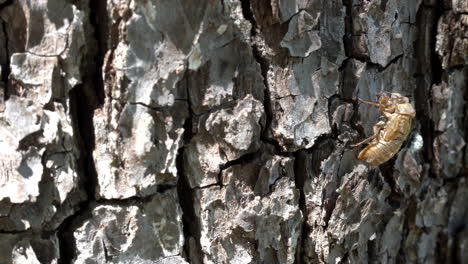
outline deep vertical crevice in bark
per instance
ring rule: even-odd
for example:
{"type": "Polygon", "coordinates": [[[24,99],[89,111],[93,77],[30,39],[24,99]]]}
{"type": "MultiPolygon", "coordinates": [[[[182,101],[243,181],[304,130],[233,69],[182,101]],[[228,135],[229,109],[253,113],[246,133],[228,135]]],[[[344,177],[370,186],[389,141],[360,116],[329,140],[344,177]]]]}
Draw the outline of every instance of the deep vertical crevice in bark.
{"type": "MultiPolygon", "coordinates": [[[[346,57],[348,58],[353,56],[353,49],[352,44],[353,46],[352,39],[353,35],[352,30],[352,15],[351,13],[352,9],[352,5],[351,0],[343,0],[342,2],[345,9],[346,14],[345,19],[345,33],[343,37],[344,49],[346,57]]],[[[342,65],[344,65],[344,63],[348,60],[344,60],[342,65]]]]}
{"type": "Polygon", "coordinates": [[[267,59],[261,56],[261,53],[255,43],[252,47],[254,57],[257,62],[260,66],[264,84],[265,87],[264,92],[264,102],[263,102],[266,119],[265,126],[261,134],[261,140],[266,143],[273,145],[277,153],[282,153],[281,147],[279,143],[273,139],[270,135],[270,131],[273,119],[273,114],[271,97],[271,93],[269,87],[267,76],[269,68],[269,63],[267,59]]]}
{"type": "Polygon", "coordinates": [[[441,63],[435,51],[435,44],[437,32],[437,23],[442,14],[442,10],[443,3],[436,1],[436,6],[429,6],[421,5],[418,11],[416,20],[419,36],[415,46],[415,56],[418,60],[417,65],[416,83],[415,96],[414,100],[416,109],[417,117],[421,125],[421,134],[425,143],[424,146],[424,157],[426,161],[430,163],[433,159],[433,147],[432,143],[434,139],[433,131],[434,127],[430,115],[431,108],[430,104],[431,100],[431,85],[440,83],[442,76],[442,68],[441,63]]]}
{"type": "Polygon", "coordinates": [[[359,36],[354,32],[353,27],[354,19],[352,12],[353,8],[360,8],[353,5],[352,0],[343,0],[342,3],[345,8],[345,19],[344,23],[345,27],[345,33],[342,40],[343,41],[345,54],[347,58],[353,58],[359,60],[363,62],[370,62],[370,57],[366,54],[359,50],[359,48],[355,46],[354,38],[359,36]]]}
{"type": "Polygon", "coordinates": [[[194,190],[190,187],[187,172],[186,174],[184,163],[184,153],[186,145],[190,143],[194,135],[193,129],[193,119],[194,115],[190,98],[188,78],[189,72],[186,72],[184,77],[181,81],[181,85],[185,86],[189,116],[185,121],[183,126],[184,132],[182,137],[184,145],[178,151],[176,158],[177,176],[177,188],[179,203],[182,210],[182,216],[184,239],[184,247],[185,258],[189,263],[194,264],[203,263],[202,258],[203,255],[201,250],[200,239],[201,235],[199,219],[197,218],[195,210],[195,197],[194,190]],[[190,241],[191,237],[195,241],[194,245],[191,245],[190,241]],[[192,246],[196,247],[193,249],[190,247],[192,246]],[[196,253],[195,257],[192,253],[196,253]]]}
{"type": "Polygon", "coordinates": [[[299,240],[297,249],[296,254],[295,263],[304,263],[303,255],[304,257],[303,251],[305,247],[305,243],[310,232],[310,227],[307,222],[308,220],[308,216],[305,197],[304,188],[305,183],[307,176],[306,163],[307,159],[306,157],[307,153],[304,151],[298,151],[294,153],[295,160],[294,161],[294,172],[296,189],[297,187],[300,191],[299,206],[303,216],[303,221],[300,240],[299,240]]]}
{"type": "MultiPolygon", "coordinates": [[[[5,38],[4,43],[0,44],[5,46],[3,48],[5,52],[5,60],[4,62],[0,62],[1,71],[0,82],[3,82],[4,87],[3,88],[3,100],[8,100],[9,96],[8,86],[8,82],[9,76],[11,72],[10,63],[9,44],[8,37],[8,33],[6,27],[6,22],[4,21],[0,18],[0,27],[1,25],[0,31],[1,29],[5,38]]],[[[9,1],[8,1],[3,5],[4,7],[6,3],[11,2],[9,1]]],[[[0,11],[2,7],[2,6],[0,6],[0,11]]],[[[2,51],[3,52],[4,51],[0,49],[0,51],[2,51]]]]}
{"type": "Polygon", "coordinates": [[[75,214],[65,219],[59,228],[58,233],[60,252],[60,263],[65,264],[71,263],[76,256],[76,242],[73,236],[73,232],[79,220],[83,220],[89,217],[91,203],[95,200],[95,188],[97,184],[97,175],[92,154],[94,147],[94,129],[92,121],[93,109],[86,102],[88,101],[81,85],[79,85],[70,92],[70,110],[72,118],[74,130],[79,144],[80,154],[78,161],[78,170],[80,177],[80,183],[87,195],[87,199],[78,205],[78,209],[75,214]]]}
{"type": "Polygon", "coordinates": [[[94,1],[90,0],[90,21],[93,26],[94,30],[94,39],[97,43],[97,51],[92,61],[93,63],[92,68],[92,79],[96,81],[94,84],[96,85],[96,96],[97,96],[99,105],[102,105],[105,97],[104,88],[103,72],[104,58],[106,54],[108,48],[107,41],[109,34],[107,31],[108,18],[106,8],[106,1],[94,1]]]}
{"type": "Polygon", "coordinates": [[[436,44],[438,29],[438,24],[439,20],[443,14],[444,9],[442,0],[436,0],[435,5],[432,9],[433,15],[431,23],[430,32],[430,42],[425,44],[430,47],[431,57],[431,68],[432,84],[440,84],[442,80],[442,76],[443,72],[442,64],[440,59],[436,52],[436,44]]]}
{"type": "Polygon", "coordinates": [[[268,72],[270,67],[270,63],[268,59],[262,56],[262,54],[259,48],[255,42],[255,38],[257,34],[257,22],[253,13],[251,0],[241,0],[242,12],[244,19],[250,22],[251,26],[251,42],[252,54],[254,58],[259,65],[263,79],[264,88],[264,97],[263,102],[266,119],[265,126],[262,130],[261,136],[261,140],[265,143],[270,144],[274,147],[277,154],[287,155],[289,153],[284,153],[281,148],[280,144],[271,137],[270,133],[273,117],[272,103],[271,98],[271,94],[268,82],[268,72]]]}
{"type": "MultiPolygon", "coordinates": [[[[182,215],[184,239],[184,247],[185,259],[192,264],[203,263],[201,257],[202,257],[201,246],[199,241],[201,236],[199,219],[196,216],[194,205],[195,204],[194,197],[194,190],[190,188],[186,174],[184,170],[184,163],[183,159],[184,151],[184,147],[179,150],[176,160],[178,175],[177,191],[178,191],[179,202],[182,210],[182,215]],[[191,238],[195,243],[191,245],[191,238]],[[196,247],[193,249],[190,247],[192,246],[196,247]],[[195,257],[192,253],[196,253],[195,257]]],[[[191,122],[190,120],[185,122],[191,122]]]]}
{"type": "Polygon", "coordinates": [[[73,236],[73,231],[81,222],[90,217],[91,207],[92,203],[96,201],[95,193],[98,181],[96,169],[92,153],[95,147],[95,131],[93,122],[94,110],[104,103],[104,84],[102,76],[102,70],[103,62],[106,51],[105,39],[107,38],[107,33],[103,29],[106,25],[102,23],[106,16],[105,2],[101,1],[90,1],[90,18],[93,34],[89,33],[89,43],[87,53],[83,58],[82,66],[83,78],[83,83],[73,88],[69,93],[70,101],[70,112],[76,139],[78,143],[80,151],[80,156],[78,160],[78,170],[80,177],[80,183],[87,195],[87,199],[79,204],[76,213],[65,220],[59,228],[58,233],[60,252],[60,263],[71,263],[76,256],[76,242],[73,236]]]}
{"type": "MultiPolygon", "coordinates": [[[[296,258],[295,263],[319,263],[318,256],[313,252],[305,252],[307,244],[314,244],[310,240],[309,236],[312,231],[311,223],[313,223],[315,219],[309,219],[309,212],[310,208],[307,207],[305,184],[311,184],[314,177],[319,177],[322,172],[322,168],[321,165],[322,161],[329,157],[335,149],[335,144],[336,140],[329,135],[323,135],[317,138],[315,145],[309,149],[297,151],[294,154],[295,159],[294,168],[295,182],[296,186],[300,191],[299,207],[303,215],[303,221],[299,245],[296,252],[296,258]],[[308,256],[307,260],[305,256],[308,256]]],[[[336,200],[339,194],[335,193],[328,197],[324,197],[324,203],[323,205],[326,213],[324,217],[325,226],[322,227],[326,230],[328,226],[328,222],[336,205],[336,200]]]]}
{"type": "MultiPolygon", "coordinates": [[[[361,138],[366,138],[364,128],[359,121],[361,118],[359,115],[359,103],[355,95],[355,89],[359,81],[356,76],[352,76],[351,63],[351,59],[355,59],[362,62],[368,62],[369,58],[358,54],[354,51],[353,42],[353,31],[352,0],[343,0],[342,2],[345,9],[345,16],[344,20],[345,32],[342,40],[346,59],[343,60],[339,68],[339,72],[341,72],[340,81],[340,90],[338,95],[339,99],[344,101],[344,102],[352,104],[354,110],[349,123],[352,128],[356,131],[361,138]]],[[[338,133],[337,129],[334,129],[331,123],[333,112],[330,112],[330,105],[332,97],[328,101],[329,107],[330,125],[332,128],[333,137],[338,138],[338,133]]]]}
{"type": "MultiPolygon", "coordinates": [[[[468,89],[464,89],[464,102],[465,100],[464,109],[464,114],[465,114],[463,122],[463,129],[465,132],[465,142],[467,143],[464,147],[463,152],[463,156],[462,161],[464,162],[465,166],[462,167],[461,176],[467,178],[468,178],[468,150],[467,152],[468,146],[468,89]]],[[[468,76],[468,69],[465,69],[465,75],[468,76]]]]}
{"type": "Polygon", "coordinates": [[[252,11],[251,0],[240,0],[242,9],[242,13],[245,19],[248,20],[251,24],[251,30],[250,35],[251,33],[251,38],[255,36],[256,32],[257,23],[256,22],[252,11]]]}
{"type": "Polygon", "coordinates": [[[385,182],[389,185],[391,190],[393,190],[391,195],[396,195],[395,189],[396,190],[397,189],[397,185],[396,181],[394,177],[395,159],[396,159],[394,156],[393,158],[379,166],[382,176],[385,180],[385,182]]]}

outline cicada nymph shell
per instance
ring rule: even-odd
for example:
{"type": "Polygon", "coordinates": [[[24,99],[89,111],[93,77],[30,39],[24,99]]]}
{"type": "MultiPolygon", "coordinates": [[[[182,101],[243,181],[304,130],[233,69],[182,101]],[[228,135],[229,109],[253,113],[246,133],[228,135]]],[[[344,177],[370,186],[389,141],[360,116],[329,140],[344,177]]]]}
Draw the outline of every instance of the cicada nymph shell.
{"type": "Polygon", "coordinates": [[[382,116],[386,118],[386,121],[380,121],[373,127],[374,135],[357,144],[353,145],[354,148],[367,143],[369,144],[358,154],[358,159],[364,161],[373,166],[378,166],[384,163],[393,157],[399,150],[411,131],[411,125],[412,121],[415,117],[416,113],[408,98],[403,96],[398,93],[391,93],[390,96],[383,94],[378,96],[379,103],[369,102],[359,99],[360,102],[378,107],[382,116]]]}

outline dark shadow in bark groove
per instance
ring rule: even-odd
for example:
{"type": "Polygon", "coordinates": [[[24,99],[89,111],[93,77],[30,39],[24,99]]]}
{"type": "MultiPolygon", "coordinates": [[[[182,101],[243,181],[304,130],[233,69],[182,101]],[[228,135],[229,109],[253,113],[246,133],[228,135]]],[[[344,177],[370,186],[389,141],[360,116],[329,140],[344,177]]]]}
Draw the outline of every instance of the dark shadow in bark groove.
{"type": "MultiPolygon", "coordinates": [[[[0,64],[1,70],[0,82],[3,82],[4,86],[3,89],[3,98],[1,98],[5,101],[8,100],[9,96],[8,85],[8,81],[11,70],[10,65],[10,56],[8,48],[8,44],[9,42],[7,34],[6,23],[0,17],[0,27],[1,25],[0,31],[1,29],[5,38],[3,43],[6,54],[5,55],[5,60],[6,60],[3,64],[0,60],[0,64]]],[[[0,9],[1,11],[1,6],[0,9]]]]}
{"type": "Polygon", "coordinates": [[[97,174],[94,161],[92,154],[95,147],[95,131],[93,122],[94,110],[104,103],[104,84],[102,76],[102,66],[107,47],[104,40],[107,39],[107,32],[103,28],[106,24],[106,5],[100,1],[90,1],[90,22],[94,30],[93,34],[87,31],[89,40],[85,56],[84,55],[81,70],[83,73],[83,84],[78,85],[71,90],[69,94],[70,100],[70,111],[72,119],[73,130],[80,149],[80,156],[78,162],[78,170],[80,177],[80,184],[87,194],[87,199],[78,205],[78,209],[75,214],[67,218],[61,225],[58,230],[58,234],[60,251],[60,263],[71,263],[76,256],[76,242],[73,236],[73,231],[87,219],[91,218],[91,212],[93,205],[96,200],[95,195],[95,189],[97,185],[97,174]]]}
{"type": "MultiPolygon", "coordinates": [[[[295,263],[305,263],[306,260],[302,258],[305,248],[307,241],[311,242],[308,236],[311,232],[311,228],[308,223],[308,211],[305,196],[305,192],[304,190],[306,181],[314,177],[318,177],[322,173],[320,165],[322,161],[331,155],[335,148],[336,139],[330,137],[330,135],[323,135],[316,139],[316,142],[312,148],[294,152],[295,161],[294,162],[294,172],[296,188],[300,190],[299,207],[303,215],[303,220],[302,233],[297,247],[295,263]]],[[[328,226],[328,221],[331,216],[336,204],[337,193],[332,196],[327,198],[324,198],[325,202],[324,206],[326,211],[325,221],[328,226]]],[[[318,256],[312,253],[312,257],[317,259],[309,260],[313,263],[318,263],[318,256]]],[[[324,227],[326,230],[327,226],[324,227]]]]}
{"type": "Polygon", "coordinates": [[[182,218],[183,224],[183,230],[185,242],[184,247],[184,256],[189,263],[202,263],[202,256],[203,254],[201,250],[200,240],[201,236],[200,225],[199,221],[196,216],[194,205],[194,190],[191,189],[188,182],[186,173],[185,175],[183,158],[184,148],[180,148],[176,160],[177,167],[178,173],[178,178],[177,189],[179,201],[183,214],[182,218]],[[191,251],[189,238],[193,238],[195,241],[195,249],[191,251]],[[196,252],[195,257],[190,253],[196,252]]]}
{"type": "Polygon", "coordinates": [[[255,60],[259,63],[261,70],[261,75],[262,75],[265,88],[264,91],[264,108],[266,119],[265,126],[262,131],[261,136],[262,141],[273,146],[277,153],[282,153],[286,155],[288,153],[283,153],[280,144],[270,136],[270,131],[273,118],[273,114],[271,98],[271,93],[269,89],[268,81],[267,77],[269,66],[268,60],[262,57],[260,52],[257,46],[253,44],[252,49],[255,60]]]}
{"type": "MultiPolygon", "coordinates": [[[[221,166],[218,175],[218,180],[217,184],[213,184],[222,188],[224,184],[222,180],[222,175],[223,171],[227,169],[236,165],[245,165],[254,162],[260,157],[261,157],[261,152],[266,151],[262,148],[257,151],[252,153],[248,153],[244,155],[243,155],[237,159],[233,160],[231,160],[221,166]]],[[[202,187],[205,188],[209,186],[207,186],[202,187]]]]}
{"type": "MultiPolygon", "coordinates": [[[[176,160],[176,162],[178,177],[177,189],[179,201],[183,214],[182,218],[183,224],[183,230],[185,242],[184,247],[184,251],[187,262],[194,264],[203,263],[202,258],[203,254],[201,248],[200,241],[201,235],[200,224],[195,212],[194,203],[195,205],[194,196],[194,190],[191,189],[185,171],[183,158],[185,149],[184,147],[179,149],[176,160]],[[197,248],[191,250],[190,238],[193,238],[195,242],[195,247],[197,248]],[[195,257],[190,253],[196,252],[195,257]]],[[[186,122],[185,128],[188,133],[184,133],[184,137],[192,132],[186,127],[191,126],[191,117],[186,122]]]]}
{"type": "MultiPolygon", "coordinates": [[[[468,93],[468,89],[465,89],[464,94],[464,99],[465,103],[464,106],[464,110],[465,116],[463,122],[464,124],[463,129],[465,132],[465,142],[468,142],[468,93]]],[[[463,166],[461,170],[460,175],[462,177],[468,178],[468,145],[465,145],[463,149],[462,148],[463,154],[462,162],[463,161],[465,162],[465,166],[463,166]]],[[[468,76],[468,67],[466,68],[465,69],[465,76],[468,76]]]]}
{"type": "Polygon", "coordinates": [[[295,160],[294,161],[294,170],[295,182],[296,188],[298,188],[300,192],[299,203],[299,207],[303,215],[303,221],[301,237],[296,252],[295,263],[304,263],[304,260],[302,258],[302,253],[305,247],[305,242],[307,239],[309,233],[311,232],[310,227],[307,223],[308,219],[308,215],[307,210],[306,203],[305,199],[304,186],[307,176],[306,161],[307,163],[306,153],[303,151],[298,151],[294,153],[295,160]]]}
{"type": "Polygon", "coordinates": [[[431,52],[430,65],[431,65],[432,83],[435,84],[440,84],[442,80],[442,76],[443,72],[442,64],[439,57],[436,52],[436,43],[437,39],[438,21],[442,17],[443,13],[443,9],[444,7],[442,1],[435,1],[435,5],[432,10],[433,14],[432,15],[431,27],[429,29],[431,30],[430,35],[430,41],[425,44],[429,46],[431,52]]]}
{"type": "Polygon", "coordinates": [[[255,30],[257,26],[256,23],[253,13],[252,14],[251,0],[240,0],[242,9],[242,13],[245,19],[249,21],[251,24],[251,36],[253,36],[256,34],[255,30]]]}
{"type": "Polygon", "coordinates": [[[104,85],[103,74],[102,70],[104,63],[104,58],[107,52],[108,47],[106,39],[108,39],[109,33],[106,27],[108,24],[108,20],[106,6],[106,1],[90,1],[90,21],[93,26],[94,30],[94,39],[97,43],[97,52],[94,57],[91,61],[91,69],[94,69],[92,79],[96,80],[95,81],[96,88],[95,90],[99,105],[103,105],[105,96],[104,89],[104,85]]]}
{"type": "Polygon", "coordinates": [[[97,173],[92,155],[95,145],[95,139],[93,121],[94,106],[88,103],[94,101],[86,95],[85,89],[81,84],[70,91],[70,110],[72,118],[73,127],[77,142],[78,142],[80,151],[80,156],[78,160],[78,172],[80,176],[80,184],[84,189],[87,195],[87,199],[78,205],[78,209],[75,214],[67,218],[60,226],[58,230],[58,236],[60,243],[60,263],[71,263],[76,256],[76,242],[73,236],[73,230],[85,220],[91,217],[91,205],[95,198],[95,188],[97,185],[97,173]]]}
{"type": "Polygon", "coordinates": [[[393,157],[388,161],[380,165],[379,168],[380,172],[381,172],[384,179],[390,187],[393,194],[393,191],[397,188],[397,184],[395,181],[393,174],[394,165],[396,157],[393,157]]]}
{"type": "Polygon", "coordinates": [[[191,72],[189,70],[178,84],[182,86],[185,86],[189,116],[185,121],[183,126],[184,130],[182,137],[184,145],[183,147],[179,148],[176,158],[177,178],[177,188],[179,203],[182,210],[182,215],[184,242],[185,243],[183,247],[184,252],[183,256],[186,260],[188,262],[192,264],[199,264],[203,263],[202,258],[203,254],[201,248],[200,240],[201,236],[200,224],[195,212],[194,190],[190,188],[188,177],[189,177],[185,171],[184,160],[184,156],[185,146],[188,145],[194,136],[193,125],[195,114],[192,109],[192,103],[189,94],[189,86],[188,78],[191,72]],[[191,250],[190,238],[193,238],[195,242],[195,249],[191,250]],[[196,253],[195,257],[190,253],[196,253]]]}
{"type": "MultiPolygon", "coordinates": [[[[291,156],[291,153],[283,152],[279,143],[270,136],[270,131],[273,118],[271,95],[268,83],[268,79],[269,61],[262,56],[261,52],[256,43],[251,45],[252,50],[252,54],[254,58],[260,66],[261,74],[263,78],[264,90],[264,99],[263,104],[266,118],[265,127],[262,128],[261,139],[262,142],[269,144],[273,146],[277,155],[287,156],[291,156]]],[[[251,26],[251,30],[250,34],[251,40],[252,42],[257,33],[257,24],[252,8],[252,4],[250,0],[241,0],[242,14],[245,19],[250,22],[251,26]]]]}
{"type": "Polygon", "coordinates": [[[430,117],[431,86],[441,82],[442,74],[443,73],[441,63],[435,51],[435,45],[437,33],[437,23],[442,14],[443,3],[436,1],[436,6],[430,7],[422,5],[418,11],[416,19],[416,24],[418,28],[419,35],[415,45],[415,56],[418,61],[417,68],[416,81],[417,85],[415,89],[414,96],[417,118],[421,124],[421,134],[425,143],[423,147],[424,149],[424,157],[425,161],[430,163],[433,159],[433,147],[432,143],[434,138],[433,132],[434,128],[432,121],[430,117]]]}

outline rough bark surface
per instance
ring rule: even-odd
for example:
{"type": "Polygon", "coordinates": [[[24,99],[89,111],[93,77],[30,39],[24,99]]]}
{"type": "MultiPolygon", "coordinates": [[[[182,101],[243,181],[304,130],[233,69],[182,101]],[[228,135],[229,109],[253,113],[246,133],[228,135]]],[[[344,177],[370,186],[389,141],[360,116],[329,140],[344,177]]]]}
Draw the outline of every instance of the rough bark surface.
{"type": "Polygon", "coordinates": [[[468,263],[468,104],[468,2],[464,0],[202,0],[198,1],[166,0],[0,0],[0,263],[194,263],[468,263]],[[376,107],[358,104],[357,97],[373,102],[381,91],[398,92],[409,97],[417,112],[412,132],[395,158],[378,167],[371,167],[355,159],[359,150],[349,146],[372,134],[372,126],[380,119],[376,107]]]}

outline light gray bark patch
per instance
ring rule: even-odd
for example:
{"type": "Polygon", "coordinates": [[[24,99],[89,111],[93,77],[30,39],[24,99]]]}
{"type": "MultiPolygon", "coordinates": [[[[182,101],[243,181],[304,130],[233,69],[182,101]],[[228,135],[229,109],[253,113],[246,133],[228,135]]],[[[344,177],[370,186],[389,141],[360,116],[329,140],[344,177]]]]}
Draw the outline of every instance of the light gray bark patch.
{"type": "Polygon", "coordinates": [[[313,28],[317,26],[320,13],[315,14],[315,17],[305,11],[301,11],[296,15],[289,21],[289,27],[287,33],[281,42],[281,46],[289,49],[291,56],[306,57],[310,55],[310,53],[320,48],[321,46],[321,41],[319,35],[319,30],[313,28]]]}
{"type": "MultiPolygon", "coordinates": [[[[156,192],[159,185],[175,185],[177,176],[176,161],[177,150],[180,148],[184,129],[182,127],[187,107],[185,102],[177,101],[174,106],[182,109],[172,114],[170,109],[161,111],[157,111],[139,104],[126,104],[123,109],[115,114],[119,115],[115,121],[108,118],[103,110],[97,110],[94,118],[96,133],[96,139],[98,143],[94,152],[94,156],[98,177],[98,187],[97,192],[98,196],[107,199],[120,199],[135,196],[147,196],[156,192]],[[110,122],[116,122],[114,130],[108,128],[110,122]]],[[[114,101],[103,107],[113,111],[118,110],[109,108],[119,103],[114,101]]]]}
{"type": "Polygon", "coordinates": [[[3,136],[1,142],[2,183],[8,191],[2,190],[1,204],[2,210],[0,225],[3,232],[19,232],[30,229],[36,232],[54,232],[65,219],[76,211],[76,206],[86,198],[80,182],[79,160],[80,154],[78,135],[70,108],[69,91],[81,82],[82,57],[90,54],[89,49],[85,46],[86,10],[80,10],[68,3],[61,1],[54,1],[35,3],[23,1],[13,1],[8,5],[1,8],[0,13],[3,26],[2,31],[8,35],[7,52],[9,65],[6,78],[6,89],[4,108],[0,113],[0,125],[3,136]],[[46,13],[47,5],[53,9],[46,13]],[[57,13],[58,8],[64,12],[57,13]]]}
{"type": "Polygon", "coordinates": [[[200,241],[204,255],[204,262],[211,263],[245,263],[256,261],[287,263],[294,263],[295,254],[301,232],[302,216],[298,206],[299,192],[294,185],[293,159],[266,154],[245,165],[235,165],[223,171],[223,185],[196,190],[196,206],[201,228],[201,236],[200,241]]]}
{"type": "Polygon", "coordinates": [[[202,116],[198,125],[197,133],[192,139],[192,141],[184,152],[184,161],[187,175],[191,187],[201,187],[216,183],[218,181],[217,177],[220,171],[222,166],[231,161],[238,159],[243,155],[255,152],[260,148],[260,138],[261,130],[265,123],[264,109],[261,103],[253,98],[249,95],[236,103],[232,108],[225,108],[202,116]]]}
{"type": "Polygon", "coordinates": [[[171,189],[160,194],[156,194],[146,202],[126,205],[97,205],[92,209],[90,218],[82,223],[73,233],[76,240],[77,255],[73,263],[84,263],[93,262],[100,263],[108,261],[115,263],[149,263],[182,254],[182,248],[184,241],[182,234],[181,208],[177,203],[178,199],[175,189],[171,189]]]}
{"type": "MultiPolygon", "coordinates": [[[[272,64],[267,75],[268,85],[271,95],[271,101],[273,116],[271,129],[273,138],[277,139],[283,151],[294,151],[305,148],[310,148],[319,136],[330,133],[331,129],[327,115],[328,103],[328,98],[339,91],[341,74],[339,68],[345,57],[342,40],[344,33],[344,7],[333,1],[322,2],[324,3],[311,5],[310,18],[304,10],[290,20],[290,25],[289,33],[295,35],[290,29],[297,29],[294,25],[299,20],[309,17],[316,30],[317,41],[322,44],[312,51],[308,52],[307,57],[302,60],[290,60],[281,65],[276,63],[272,64]],[[333,31],[326,26],[333,25],[333,31]]],[[[288,39],[288,34],[283,38],[288,39]]]]}

